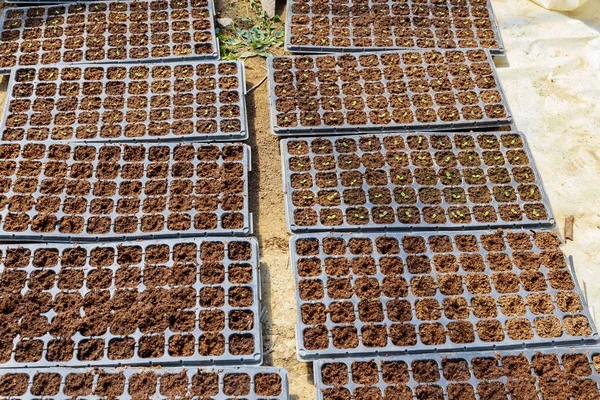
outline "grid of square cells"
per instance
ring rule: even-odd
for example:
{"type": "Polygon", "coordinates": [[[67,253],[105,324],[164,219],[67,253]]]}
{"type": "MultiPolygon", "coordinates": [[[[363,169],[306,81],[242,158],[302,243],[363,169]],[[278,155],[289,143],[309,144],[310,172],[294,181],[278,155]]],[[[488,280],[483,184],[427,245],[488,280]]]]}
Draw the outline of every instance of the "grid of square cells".
{"type": "Polygon", "coordinates": [[[507,113],[489,56],[481,50],[457,51],[433,51],[351,55],[353,54],[315,56],[277,57],[273,59],[273,85],[276,127],[300,129],[370,127],[417,126],[421,124],[463,123],[507,118],[507,113]]]}
{"type": "Polygon", "coordinates": [[[293,0],[291,4],[291,36],[288,44],[294,48],[371,48],[375,47],[382,48],[478,48],[497,49],[499,46],[494,29],[493,17],[488,0],[453,1],[435,0],[407,2],[385,1],[356,1],[340,0],[333,2],[318,0],[293,0]]]}
{"type": "Polygon", "coordinates": [[[238,63],[199,63],[188,64],[153,66],[108,66],[22,68],[16,71],[15,82],[12,87],[2,138],[9,141],[19,141],[25,139],[30,141],[57,140],[126,139],[181,138],[187,136],[213,135],[219,133],[233,134],[242,132],[241,110],[242,92],[238,63]]]}
{"type": "Polygon", "coordinates": [[[216,53],[211,10],[207,0],[156,0],[123,2],[119,1],[79,3],[64,5],[10,9],[5,11],[0,44],[0,68],[10,68],[16,66],[50,65],[62,62],[69,63],[136,60],[212,55],[216,53]]]}

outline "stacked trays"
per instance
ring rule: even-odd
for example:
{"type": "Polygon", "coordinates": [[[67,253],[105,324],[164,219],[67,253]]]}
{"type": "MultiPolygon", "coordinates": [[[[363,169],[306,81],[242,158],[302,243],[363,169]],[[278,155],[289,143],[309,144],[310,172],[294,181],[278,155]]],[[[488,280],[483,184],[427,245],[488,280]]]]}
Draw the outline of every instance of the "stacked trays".
{"type": "Polygon", "coordinates": [[[470,129],[511,123],[512,119],[489,52],[482,50],[417,50],[413,51],[323,55],[287,56],[270,58],[268,64],[270,78],[271,126],[276,135],[307,135],[350,132],[414,130],[419,129],[442,130],[470,129]]]}
{"type": "Polygon", "coordinates": [[[504,48],[492,7],[488,0],[452,1],[424,1],[414,2],[376,1],[353,2],[349,0],[331,2],[319,0],[287,0],[285,47],[288,51],[318,53],[323,52],[381,50],[400,48],[412,49],[425,48],[464,49],[479,48],[488,49],[493,54],[504,54],[504,48]]]}
{"type": "Polygon", "coordinates": [[[19,66],[54,65],[58,63],[123,62],[209,58],[218,58],[218,46],[216,41],[213,4],[208,0],[143,0],[139,1],[120,1],[69,3],[61,5],[5,9],[0,20],[0,52],[3,56],[0,65],[0,72],[19,66]]]}
{"type": "Polygon", "coordinates": [[[388,233],[352,234],[325,233],[293,236],[290,246],[296,281],[298,308],[298,355],[303,360],[352,355],[373,355],[391,353],[416,353],[468,349],[492,349],[541,344],[545,341],[574,344],[597,340],[598,335],[572,270],[559,248],[560,240],[552,231],[500,231],[493,233],[462,231],[458,233],[449,232],[397,234],[388,233]]]}
{"type": "Polygon", "coordinates": [[[296,55],[275,56],[268,59],[270,123],[274,134],[280,137],[284,201],[297,300],[296,351],[300,361],[313,362],[318,400],[385,399],[405,400],[600,399],[600,347],[585,347],[599,343],[600,338],[571,260],[562,252],[550,203],[525,135],[516,129],[492,56],[504,55],[504,46],[490,0],[357,1],[287,0],[285,48],[296,55]]]}
{"type": "Polygon", "coordinates": [[[244,67],[241,62],[204,61],[200,62],[185,62],[156,65],[97,65],[85,64],[67,67],[26,67],[13,70],[8,88],[7,111],[0,129],[0,134],[3,141],[43,141],[47,140],[126,141],[188,140],[193,141],[246,140],[248,133],[245,105],[244,67]]]}
{"type": "Polygon", "coordinates": [[[3,300],[7,305],[3,314],[1,367],[96,366],[122,365],[211,364],[259,364],[262,360],[262,341],[260,329],[260,293],[258,271],[258,244],[254,238],[213,238],[203,239],[144,241],[121,244],[44,244],[0,247],[3,259],[1,279],[3,300]]]}
{"type": "Polygon", "coordinates": [[[271,399],[276,400],[288,400],[288,387],[287,372],[280,368],[265,367],[261,368],[233,367],[205,368],[190,368],[174,367],[154,369],[128,367],[96,369],[54,368],[23,370],[0,373],[0,387],[11,386],[0,393],[1,399],[20,397],[24,398],[49,397],[64,400],[79,397],[117,398],[122,399],[192,397],[223,399],[241,396],[249,400],[271,399]]]}
{"type": "Polygon", "coordinates": [[[524,135],[517,132],[497,133],[487,132],[475,134],[469,133],[426,134],[420,133],[308,138],[282,140],[281,145],[283,168],[285,172],[284,186],[288,231],[295,232],[338,230],[375,230],[380,229],[425,230],[502,227],[511,225],[532,227],[551,226],[554,222],[549,203],[524,135]]]}
{"type": "Polygon", "coordinates": [[[69,1],[53,6],[42,0],[34,7],[5,9],[0,20],[0,72],[11,72],[7,98],[0,129],[0,241],[0,336],[0,398],[150,398],[199,397],[289,400],[286,370],[261,366],[263,355],[259,247],[253,236],[249,199],[250,146],[240,142],[248,138],[244,65],[241,61],[219,61],[212,0],[69,1]]]}

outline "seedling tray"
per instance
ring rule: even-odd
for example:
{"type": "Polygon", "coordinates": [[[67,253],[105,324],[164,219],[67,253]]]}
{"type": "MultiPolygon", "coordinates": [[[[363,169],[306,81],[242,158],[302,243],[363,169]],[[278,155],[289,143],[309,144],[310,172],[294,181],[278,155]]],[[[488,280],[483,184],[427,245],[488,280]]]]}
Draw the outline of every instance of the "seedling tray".
{"type": "Polygon", "coordinates": [[[436,130],[450,130],[478,128],[511,124],[512,118],[490,54],[484,50],[429,50],[409,51],[405,50],[392,52],[368,52],[357,54],[310,55],[273,57],[268,59],[272,130],[277,135],[312,135],[326,133],[413,130],[417,129],[436,130]]]}
{"type": "Polygon", "coordinates": [[[222,400],[240,396],[250,400],[268,399],[289,400],[287,371],[281,368],[265,367],[174,368],[159,368],[155,369],[126,367],[122,368],[94,369],[50,368],[0,373],[0,398],[19,398],[28,399],[51,396],[55,399],[71,399],[75,397],[94,398],[111,398],[128,399],[137,398],[170,399],[175,397],[198,398],[207,398],[222,400]]]}
{"type": "Polygon", "coordinates": [[[144,62],[192,59],[215,59],[219,57],[214,20],[214,6],[211,0],[160,0],[89,2],[6,9],[0,18],[0,55],[0,71],[5,73],[13,67],[97,62],[144,62]]]}
{"type": "MultiPolygon", "coordinates": [[[[51,5],[65,3],[84,3],[98,1],[106,1],[104,0],[5,0],[4,3],[10,5],[17,7],[24,6],[48,5],[51,5]]],[[[118,1],[124,1],[120,0],[118,1]]]]}
{"type": "Polygon", "coordinates": [[[591,399],[600,397],[599,382],[600,348],[594,347],[550,348],[535,350],[521,350],[496,352],[454,353],[378,358],[374,359],[322,360],[314,364],[317,400],[360,398],[382,398],[384,392],[389,398],[412,399],[415,393],[417,399],[480,400],[505,399],[591,399]]]}
{"type": "Polygon", "coordinates": [[[251,217],[248,210],[248,173],[250,166],[249,146],[242,144],[92,144],[0,143],[0,183],[4,198],[0,212],[0,240],[63,241],[110,241],[210,235],[246,235],[252,232],[251,217]]]}
{"type": "Polygon", "coordinates": [[[252,238],[194,238],[186,239],[136,242],[131,244],[39,244],[2,246],[1,296],[8,306],[3,314],[1,342],[0,368],[67,366],[195,364],[259,364],[262,360],[262,342],[260,326],[260,297],[257,241],[252,238]]]}
{"type": "Polygon", "coordinates": [[[466,2],[407,1],[401,4],[390,0],[382,2],[368,1],[363,3],[341,2],[331,3],[309,0],[287,0],[285,49],[292,52],[330,52],[386,50],[401,48],[417,49],[424,48],[466,49],[479,48],[489,49],[492,54],[504,55],[504,47],[496,19],[490,2],[486,0],[473,0],[466,2]]]}
{"type": "Polygon", "coordinates": [[[295,232],[342,230],[431,230],[520,226],[533,227],[554,226],[554,218],[543,185],[524,135],[517,132],[487,132],[483,133],[440,134],[424,133],[329,137],[324,136],[312,139],[287,139],[280,141],[284,176],[283,185],[288,231],[295,232]]]}
{"type": "Polygon", "coordinates": [[[12,71],[4,115],[1,126],[2,140],[7,141],[86,141],[185,141],[245,140],[248,136],[245,105],[244,66],[242,62],[205,61],[201,62],[182,62],[157,65],[138,65],[116,64],[94,65],[90,64],[19,68],[12,71]]]}
{"type": "Polygon", "coordinates": [[[292,267],[295,275],[297,302],[297,338],[298,358],[303,361],[334,357],[365,356],[384,354],[515,348],[547,344],[580,344],[597,341],[598,334],[573,271],[559,247],[560,239],[551,231],[498,231],[485,233],[466,231],[460,233],[450,232],[398,234],[382,233],[321,233],[293,236],[290,241],[292,267]]]}

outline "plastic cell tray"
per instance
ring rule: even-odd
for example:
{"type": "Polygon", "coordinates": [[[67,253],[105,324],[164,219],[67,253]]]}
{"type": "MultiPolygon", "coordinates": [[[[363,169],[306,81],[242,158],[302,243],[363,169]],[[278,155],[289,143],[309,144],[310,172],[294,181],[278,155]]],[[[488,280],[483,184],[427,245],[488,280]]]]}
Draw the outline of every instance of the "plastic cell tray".
{"type": "Polygon", "coordinates": [[[80,143],[68,145],[32,143],[28,144],[0,144],[0,175],[5,198],[4,208],[0,212],[0,239],[11,241],[110,241],[217,235],[247,235],[252,233],[252,222],[248,207],[248,173],[250,169],[250,148],[243,144],[97,144],[80,143]]]}
{"type": "Polygon", "coordinates": [[[600,395],[598,387],[600,379],[597,367],[600,350],[597,346],[568,348],[562,347],[544,348],[536,350],[490,351],[486,352],[448,353],[394,357],[382,357],[373,359],[359,358],[340,360],[321,360],[314,363],[315,384],[317,388],[316,399],[325,400],[336,398],[345,398],[366,393],[380,397],[385,393],[403,399],[411,399],[415,393],[417,398],[436,398],[454,400],[462,399],[467,400],[500,398],[523,399],[542,399],[595,398],[600,395]]]}
{"type": "Polygon", "coordinates": [[[487,0],[478,0],[467,2],[424,2],[408,1],[401,4],[391,1],[379,2],[369,1],[359,5],[354,5],[350,2],[341,2],[333,4],[325,4],[315,1],[287,0],[285,49],[291,52],[327,53],[331,52],[389,50],[400,48],[487,48],[493,55],[503,55],[505,51],[502,39],[491,3],[487,0]]]}
{"type": "Polygon", "coordinates": [[[0,250],[4,256],[1,275],[2,296],[10,305],[3,314],[1,368],[69,366],[166,365],[180,364],[193,365],[259,365],[262,360],[262,342],[260,319],[259,249],[255,238],[233,238],[213,237],[154,241],[139,241],[129,244],[57,244],[1,245],[0,250]]]}
{"type": "MultiPolygon", "coordinates": [[[[84,3],[102,1],[107,1],[105,0],[10,0],[3,2],[6,4],[17,7],[22,6],[50,5],[65,3],[84,3]]],[[[126,0],[115,0],[118,1],[128,1],[126,0]]]]}
{"type": "Polygon", "coordinates": [[[541,227],[554,225],[554,217],[539,174],[524,135],[518,132],[482,132],[478,133],[414,133],[287,139],[281,141],[284,198],[288,231],[295,233],[318,231],[381,230],[423,230],[507,227],[541,227]]]}
{"type": "Polygon", "coordinates": [[[7,91],[8,97],[2,122],[1,136],[4,141],[81,141],[95,142],[122,141],[194,141],[245,140],[248,136],[245,102],[244,64],[239,61],[197,61],[168,63],[158,65],[96,64],[65,65],[48,67],[24,67],[13,70],[7,91]]]}
{"type": "Polygon", "coordinates": [[[392,52],[372,52],[272,57],[268,59],[269,87],[272,129],[274,134],[284,136],[317,135],[328,133],[336,134],[352,132],[415,130],[447,130],[470,129],[511,124],[512,118],[490,53],[486,50],[399,50],[392,52]]]}
{"type": "Polygon", "coordinates": [[[179,367],[161,368],[141,368],[124,367],[100,369],[58,368],[30,369],[19,371],[0,373],[0,387],[2,391],[0,398],[17,398],[28,399],[39,398],[38,393],[52,393],[52,399],[70,399],[74,396],[88,398],[104,397],[108,395],[121,399],[147,397],[155,399],[168,399],[174,396],[197,397],[208,395],[212,399],[221,400],[238,397],[240,392],[248,400],[268,399],[289,400],[287,371],[281,368],[267,367],[230,367],[188,368],[179,367]],[[11,387],[11,383],[18,384],[11,387]]]}
{"type": "Polygon", "coordinates": [[[290,243],[291,260],[296,284],[297,310],[297,340],[298,358],[303,361],[329,358],[452,351],[472,351],[526,347],[555,344],[582,344],[597,341],[598,334],[572,267],[558,247],[559,239],[550,231],[518,231],[412,233],[408,234],[374,233],[320,233],[292,236],[290,243]]]}
{"type": "Polygon", "coordinates": [[[120,1],[85,2],[54,5],[42,5],[35,7],[11,8],[4,10],[0,19],[0,52],[3,56],[0,65],[0,73],[6,73],[14,67],[26,66],[86,63],[130,63],[200,59],[219,59],[218,41],[215,34],[214,7],[212,0],[158,0],[120,1]],[[114,17],[108,17],[112,11],[114,17]]]}

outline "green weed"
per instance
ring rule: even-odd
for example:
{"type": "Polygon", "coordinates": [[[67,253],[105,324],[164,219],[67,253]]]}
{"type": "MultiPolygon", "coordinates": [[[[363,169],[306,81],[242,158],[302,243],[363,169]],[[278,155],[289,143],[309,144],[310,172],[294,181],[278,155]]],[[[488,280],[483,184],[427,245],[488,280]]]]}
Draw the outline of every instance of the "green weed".
{"type": "Polygon", "coordinates": [[[277,15],[270,19],[255,0],[250,0],[249,5],[251,9],[251,16],[247,17],[240,17],[235,19],[232,25],[226,28],[221,28],[218,34],[220,42],[221,57],[228,60],[235,59],[241,59],[258,56],[264,57],[268,57],[273,48],[279,48],[283,46],[284,38],[284,33],[283,24],[277,15]]]}

